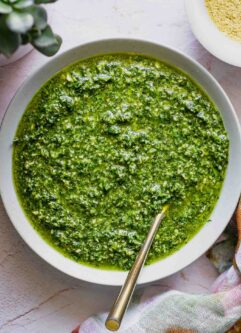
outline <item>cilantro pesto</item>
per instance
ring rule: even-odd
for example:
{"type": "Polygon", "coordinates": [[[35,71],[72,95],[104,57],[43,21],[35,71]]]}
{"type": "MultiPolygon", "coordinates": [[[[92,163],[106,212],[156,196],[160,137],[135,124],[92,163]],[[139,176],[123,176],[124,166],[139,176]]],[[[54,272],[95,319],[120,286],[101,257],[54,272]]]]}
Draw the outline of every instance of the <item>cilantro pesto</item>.
{"type": "Polygon", "coordinates": [[[228,160],[229,141],[219,112],[201,88],[184,73],[157,60],[140,55],[130,54],[113,54],[99,56],[81,61],[61,71],[44,84],[31,101],[20,122],[14,142],[13,163],[14,181],[19,199],[27,216],[35,228],[50,244],[75,261],[104,268],[125,270],[130,268],[145,238],[153,219],[165,204],[170,203],[170,211],[162,223],[148,257],[148,264],[173,253],[190,240],[208,220],[220,193],[228,160]]]}

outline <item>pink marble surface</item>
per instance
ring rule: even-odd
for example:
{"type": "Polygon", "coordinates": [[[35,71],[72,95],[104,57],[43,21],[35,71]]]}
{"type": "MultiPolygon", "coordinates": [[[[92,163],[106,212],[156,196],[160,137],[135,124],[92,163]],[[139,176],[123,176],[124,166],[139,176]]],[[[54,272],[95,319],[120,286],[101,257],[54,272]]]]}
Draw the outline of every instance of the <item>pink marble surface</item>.
{"type": "MultiPolygon", "coordinates": [[[[15,231],[8,218],[0,202],[0,333],[49,333],[54,332],[69,333],[78,323],[94,312],[108,309],[118,290],[114,288],[99,287],[78,281],[59,272],[43,261],[28,248],[15,231]]],[[[210,55],[196,40],[190,29],[185,12],[183,0],[66,0],[62,0],[53,5],[53,12],[52,23],[56,31],[63,36],[64,41],[61,52],[73,46],[99,38],[116,37],[137,37],[166,44],[176,48],[192,56],[209,70],[220,83],[228,94],[241,121],[241,68],[234,67],[226,64],[210,55]]],[[[24,58],[15,63],[5,67],[0,67],[0,120],[3,115],[10,100],[18,88],[28,75],[49,59],[33,51],[24,58]]],[[[164,288],[170,286],[180,290],[195,292],[207,292],[210,285],[218,275],[206,258],[204,256],[180,273],[156,283],[164,288]]],[[[149,287],[145,290],[147,296],[151,295],[153,288],[149,287]]]]}

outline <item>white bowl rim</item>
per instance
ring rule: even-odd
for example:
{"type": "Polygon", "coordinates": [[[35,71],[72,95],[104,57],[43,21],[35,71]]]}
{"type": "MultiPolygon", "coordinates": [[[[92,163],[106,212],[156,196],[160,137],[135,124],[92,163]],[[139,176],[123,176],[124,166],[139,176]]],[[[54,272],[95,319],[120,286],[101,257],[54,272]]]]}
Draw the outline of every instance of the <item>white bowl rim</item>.
{"type": "MultiPolygon", "coordinates": [[[[193,59],[181,52],[167,46],[140,39],[119,38],[97,40],[83,44],[66,51],[49,61],[34,72],[21,86],[11,101],[3,118],[0,133],[0,161],[7,158],[1,167],[0,180],[0,191],[5,208],[15,228],[32,250],[54,267],[63,272],[78,279],[97,284],[111,286],[121,286],[127,276],[127,272],[98,269],[77,263],[65,257],[51,246],[36,232],[31,224],[27,219],[18,200],[13,186],[11,161],[9,159],[12,152],[11,144],[18,124],[24,111],[23,109],[17,120],[12,117],[16,111],[16,107],[28,92],[29,87],[39,77],[43,78],[44,72],[50,71],[49,77],[52,77],[51,68],[58,63],[59,69],[63,68],[81,58],[81,53],[92,48],[105,49],[109,54],[115,51],[107,51],[108,48],[117,48],[119,52],[129,52],[125,49],[121,51],[123,45],[131,52],[146,54],[169,63],[182,69],[182,67],[173,63],[173,58],[190,66],[191,70],[182,70],[192,76],[189,71],[193,70],[193,75],[199,75],[205,79],[210,89],[215,91],[224,104],[227,112],[222,114],[226,128],[230,120],[233,133],[232,145],[234,150],[229,157],[233,160],[235,155],[235,163],[229,162],[227,173],[219,200],[212,214],[212,222],[207,224],[181,249],[165,259],[144,267],[137,284],[146,284],[168,276],[177,272],[190,264],[207,251],[220,235],[228,223],[236,206],[241,190],[241,183],[235,180],[241,178],[241,154],[236,154],[241,145],[241,133],[238,119],[230,101],[220,85],[205,68],[193,59]],[[154,55],[154,49],[156,53],[161,52],[168,55],[172,60],[168,61],[160,56],[154,55]],[[11,130],[11,140],[7,143],[4,138],[11,130]],[[74,61],[65,60],[71,55],[78,58],[74,61]],[[217,216],[222,221],[217,223],[217,216]],[[11,119],[11,126],[7,127],[11,119]],[[5,165],[10,164],[10,169],[5,165]],[[65,65],[59,65],[65,61],[65,65]],[[12,122],[16,123],[13,127],[12,122]],[[227,202],[227,206],[223,202],[227,202]]],[[[42,85],[38,83],[35,92],[42,85]]],[[[194,78],[195,81],[202,85],[200,81],[194,78]]],[[[31,100],[27,97],[26,105],[31,100]]],[[[206,87],[202,87],[206,92],[206,87]]],[[[209,91],[208,95],[212,97],[209,91]]]]}
{"type": "Polygon", "coordinates": [[[219,30],[209,15],[207,10],[205,6],[205,0],[185,0],[185,5],[188,18],[193,32],[196,37],[203,46],[211,53],[216,57],[225,62],[232,65],[236,66],[241,67],[241,42],[236,41],[227,36],[219,30]]]}

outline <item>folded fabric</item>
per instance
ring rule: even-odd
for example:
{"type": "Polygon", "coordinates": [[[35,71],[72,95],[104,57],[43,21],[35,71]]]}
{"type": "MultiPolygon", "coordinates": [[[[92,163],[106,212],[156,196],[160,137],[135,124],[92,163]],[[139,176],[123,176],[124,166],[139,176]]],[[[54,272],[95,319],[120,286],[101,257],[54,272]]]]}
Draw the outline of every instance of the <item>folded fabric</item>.
{"type": "MultiPolygon", "coordinates": [[[[221,274],[210,289],[210,294],[200,295],[190,294],[172,290],[165,292],[158,296],[138,302],[134,301],[128,311],[124,320],[124,324],[119,331],[121,333],[226,333],[241,317],[241,245],[241,202],[237,210],[237,223],[239,234],[238,243],[233,266],[228,270],[221,274]]],[[[108,313],[93,315],[71,333],[105,333],[110,332],[103,326],[108,313]]]]}

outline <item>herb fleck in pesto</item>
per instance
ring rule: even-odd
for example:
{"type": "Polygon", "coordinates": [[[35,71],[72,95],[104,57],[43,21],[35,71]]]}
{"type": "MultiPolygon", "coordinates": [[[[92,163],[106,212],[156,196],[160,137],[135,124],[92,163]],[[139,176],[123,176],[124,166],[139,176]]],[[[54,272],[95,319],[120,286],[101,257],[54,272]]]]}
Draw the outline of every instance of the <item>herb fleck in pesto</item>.
{"type": "Polygon", "coordinates": [[[171,203],[170,213],[163,221],[148,257],[149,263],[169,255],[185,244],[208,220],[219,195],[227,166],[229,142],[219,112],[203,91],[185,74],[154,59],[139,55],[121,54],[99,56],[81,61],[63,70],[52,78],[37,92],[20,121],[15,140],[13,158],[15,185],[21,204],[33,225],[49,243],[76,261],[91,265],[125,270],[130,268],[145,238],[154,217],[166,203],[171,203]]]}

